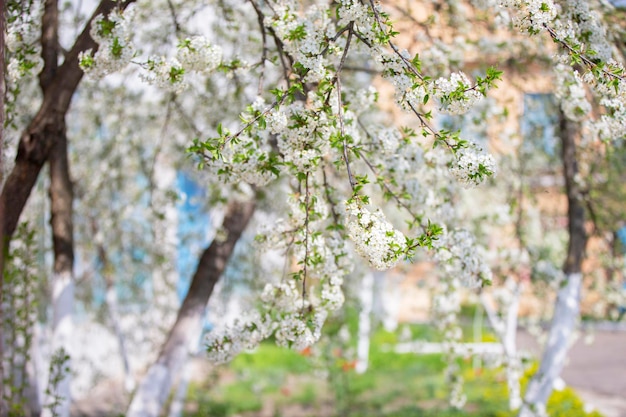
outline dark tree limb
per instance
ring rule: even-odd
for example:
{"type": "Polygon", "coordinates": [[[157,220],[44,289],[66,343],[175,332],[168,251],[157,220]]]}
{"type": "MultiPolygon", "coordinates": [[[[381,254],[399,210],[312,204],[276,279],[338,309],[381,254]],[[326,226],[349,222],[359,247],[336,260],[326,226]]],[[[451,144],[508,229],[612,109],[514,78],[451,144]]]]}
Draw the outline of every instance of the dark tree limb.
{"type": "MultiPolygon", "coordinates": [[[[2,186],[4,178],[4,164],[3,157],[5,112],[4,99],[6,90],[5,77],[5,34],[6,30],[5,17],[5,0],[0,0],[0,194],[2,191],[2,186]]],[[[0,327],[4,322],[1,305],[2,305],[3,295],[4,267],[6,257],[8,254],[8,244],[5,244],[5,235],[3,227],[0,225],[0,327]]],[[[4,399],[4,379],[3,362],[2,358],[4,357],[3,338],[0,336],[0,417],[5,416],[8,412],[4,399]]],[[[4,212],[2,204],[0,204],[0,224],[4,216],[4,212]]]]}
{"type": "Polygon", "coordinates": [[[57,0],[45,0],[44,7],[44,13],[42,18],[41,53],[44,65],[42,70],[39,75],[40,84],[42,91],[45,91],[54,78],[58,65],[58,60],[59,44],[58,35],[59,13],[57,0]]]}
{"type": "Polygon", "coordinates": [[[55,144],[49,156],[50,170],[50,187],[49,191],[51,216],[50,222],[52,230],[54,257],[54,274],[72,273],[74,260],[73,227],[73,212],[72,208],[73,202],[73,186],[70,178],[67,147],[67,138],[64,131],[60,136],[54,140],[55,144]]]}

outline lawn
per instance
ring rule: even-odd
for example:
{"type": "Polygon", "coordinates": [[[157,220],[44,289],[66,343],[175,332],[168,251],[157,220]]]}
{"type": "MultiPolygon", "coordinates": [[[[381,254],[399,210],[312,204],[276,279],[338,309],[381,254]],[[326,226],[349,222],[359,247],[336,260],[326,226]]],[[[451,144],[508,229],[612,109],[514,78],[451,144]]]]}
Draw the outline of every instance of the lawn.
{"type": "MultiPolygon", "coordinates": [[[[228,365],[216,368],[204,381],[190,385],[185,413],[186,417],[223,417],[230,416],[253,417],[449,417],[457,416],[476,417],[511,417],[516,414],[508,410],[506,381],[502,369],[478,366],[470,360],[461,362],[467,403],[461,411],[447,406],[448,387],[444,374],[445,364],[440,354],[420,355],[395,353],[392,348],[399,338],[398,334],[379,330],[372,335],[368,370],[361,375],[354,371],[354,341],[339,342],[339,327],[328,326],[326,337],[311,349],[299,353],[278,347],[271,343],[265,343],[253,352],[241,355],[228,365]]],[[[570,388],[554,393],[548,405],[550,417],[602,417],[598,412],[584,413],[582,402],[570,388]]],[[[436,340],[437,336],[431,325],[410,325],[411,338],[436,340]]],[[[489,332],[485,332],[484,340],[493,340],[489,332]]]]}

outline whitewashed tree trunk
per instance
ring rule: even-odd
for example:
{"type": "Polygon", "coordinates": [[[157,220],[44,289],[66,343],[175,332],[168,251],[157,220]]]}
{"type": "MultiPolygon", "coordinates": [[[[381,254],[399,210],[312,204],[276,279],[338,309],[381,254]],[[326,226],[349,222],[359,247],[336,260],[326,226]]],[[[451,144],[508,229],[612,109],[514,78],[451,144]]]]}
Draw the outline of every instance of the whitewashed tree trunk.
{"type": "Polygon", "coordinates": [[[150,204],[154,213],[152,217],[152,222],[154,245],[153,253],[154,265],[152,276],[152,294],[154,333],[160,335],[154,339],[161,342],[174,322],[179,301],[176,291],[176,284],[179,277],[175,267],[176,263],[177,247],[179,243],[178,234],[178,210],[167,195],[171,190],[175,188],[176,172],[169,158],[165,153],[161,152],[155,155],[155,164],[151,175],[153,183],[150,204]]]}
{"type": "Polygon", "coordinates": [[[361,309],[359,315],[358,337],[357,348],[357,360],[355,369],[357,373],[363,373],[367,370],[369,353],[371,328],[371,316],[374,298],[373,290],[374,286],[374,273],[370,271],[362,278],[359,294],[361,309]]]}
{"type": "MultiPolygon", "coordinates": [[[[71,342],[74,331],[74,325],[72,316],[74,307],[74,295],[75,289],[73,277],[70,273],[53,274],[53,300],[52,347],[51,351],[54,352],[62,348],[70,355],[70,360],[64,365],[71,370],[72,368],[71,351],[71,342]]],[[[71,394],[70,390],[71,378],[71,372],[65,372],[62,379],[55,387],[52,386],[46,387],[51,390],[50,394],[44,397],[44,409],[42,413],[42,417],[49,417],[53,415],[53,410],[47,406],[53,402],[55,397],[59,399],[59,405],[54,408],[54,414],[60,417],[65,417],[69,416],[71,401],[71,394]]]]}
{"type": "Polygon", "coordinates": [[[184,405],[187,393],[188,385],[190,380],[191,372],[191,365],[188,361],[185,365],[173,399],[170,408],[169,412],[168,417],[182,417],[183,413],[184,405]]]}
{"type": "Polygon", "coordinates": [[[481,302],[486,312],[488,320],[502,344],[505,361],[508,391],[509,395],[509,408],[512,410],[518,409],[522,403],[521,397],[520,382],[522,367],[521,359],[517,352],[516,337],[520,298],[521,294],[521,285],[516,283],[511,292],[511,297],[508,301],[505,311],[504,320],[498,317],[483,293],[480,297],[481,302]]]}
{"type": "Polygon", "coordinates": [[[530,382],[524,398],[524,404],[519,414],[520,417],[531,417],[545,415],[545,405],[562,370],[566,360],[569,347],[578,321],[582,279],[582,273],[574,273],[566,276],[566,283],[558,292],[554,315],[551,325],[548,339],[538,372],[530,382]]]}
{"type": "Polygon", "coordinates": [[[118,342],[119,351],[122,361],[124,373],[124,387],[127,392],[132,392],[135,386],[135,382],[131,372],[128,352],[126,348],[126,344],[125,337],[120,326],[120,320],[118,310],[118,303],[117,294],[114,285],[108,285],[105,300],[106,298],[107,307],[112,326],[118,342]]]}
{"type": "Polygon", "coordinates": [[[69,370],[62,373],[62,378],[58,383],[47,387],[50,392],[46,397],[43,404],[44,410],[42,414],[45,417],[54,415],[61,417],[69,417],[71,398],[70,388],[72,372],[71,361],[71,343],[74,330],[73,318],[75,285],[73,273],[74,253],[72,212],[73,196],[72,182],[70,178],[67,154],[67,141],[64,120],[60,120],[57,130],[51,133],[58,135],[56,143],[50,154],[49,160],[50,166],[50,202],[52,235],[54,251],[54,271],[52,281],[52,304],[53,308],[52,331],[52,353],[62,349],[70,356],[69,362],[63,367],[69,370]],[[56,406],[46,407],[54,402],[56,406]]]}
{"type": "Polygon", "coordinates": [[[169,395],[175,378],[184,365],[189,353],[189,346],[197,341],[207,303],[212,293],[214,287],[224,270],[238,240],[253,214],[255,207],[253,202],[232,202],[227,208],[222,227],[225,233],[225,239],[215,239],[203,253],[193,278],[188,292],[178,313],[178,317],[167,338],[156,361],[149,369],[138,388],[129,407],[126,417],[157,417],[169,395]]]}
{"type": "Polygon", "coordinates": [[[558,292],[554,315],[552,320],[547,344],[544,350],[539,370],[530,381],[519,413],[519,417],[545,416],[546,404],[554,385],[564,366],[573,333],[579,318],[581,289],[582,285],[582,262],[587,242],[587,236],[585,226],[585,211],[581,187],[576,181],[578,171],[575,140],[578,135],[578,127],[560,112],[560,126],[562,146],[562,158],[566,192],[568,200],[568,227],[569,237],[567,257],[564,263],[563,270],[565,277],[558,292]]]}
{"type": "Polygon", "coordinates": [[[46,373],[43,367],[43,360],[41,350],[41,329],[39,324],[35,323],[32,336],[31,353],[30,351],[31,359],[28,365],[29,387],[28,386],[27,396],[28,408],[30,411],[31,416],[40,416],[42,411],[43,395],[43,388],[45,384],[45,379],[46,373]]]}

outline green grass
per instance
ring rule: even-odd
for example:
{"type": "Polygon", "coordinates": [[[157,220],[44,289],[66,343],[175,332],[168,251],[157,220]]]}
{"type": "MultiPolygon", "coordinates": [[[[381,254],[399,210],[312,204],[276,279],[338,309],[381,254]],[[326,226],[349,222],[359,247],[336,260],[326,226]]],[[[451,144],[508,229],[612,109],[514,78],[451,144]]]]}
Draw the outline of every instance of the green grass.
{"type": "MultiPolygon", "coordinates": [[[[190,386],[188,401],[196,411],[186,413],[187,417],[224,417],[228,416],[255,417],[264,406],[270,404],[276,416],[289,416],[293,407],[299,406],[299,416],[326,417],[335,416],[356,417],[513,417],[515,413],[509,411],[506,384],[502,370],[495,369],[473,369],[470,361],[461,362],[468,401],[463,410],[451,409],[447,404],[448,390],[444,376],[445,364],[440,355],[396,354],[391,349],[398,340],[397,334],[380,330],[371,337],[369,371],[359,375],[350,367],[351,363],[337,354],[349,350],[355,346],[337,346],[322,342],[318,348],[322,355],[317,364],[300,353],[280,348],[270,343],[264,343],[255,352],[241,355],[221,371],[229,378],[211,376],[205,383],[190,386]],[[321,369],[319,362],[329,364],[326,377],[317,375],[321,369]]],[[[582,403],[572,390],[566,389],[553,395],[547,407],[551,417],[602,417],[597,413],[584,413],[582,403]]],[[[413,338],[436,340],[436,332],[428,325],[412,325],[410,329],[413,338]]],[[[336,333],[340,327],[331,325],[330,332],[336,333]]],[[[489,340],[491,334],[485,333],[483,339],[489,340]]]]}

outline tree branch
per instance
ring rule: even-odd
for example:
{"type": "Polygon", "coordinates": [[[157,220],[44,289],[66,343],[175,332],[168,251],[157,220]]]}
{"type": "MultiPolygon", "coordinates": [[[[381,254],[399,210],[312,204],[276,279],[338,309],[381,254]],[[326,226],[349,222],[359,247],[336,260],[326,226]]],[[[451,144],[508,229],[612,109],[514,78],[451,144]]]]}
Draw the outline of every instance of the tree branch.
{"type": "Polygon", "coordinates": [[[44,63],[43,68],[39,75],[41,89],[45,91],[53,79],[58,67],[58,51],[59,47],[58,34],[58,23],[59,17],[58,4],[58,0],[45,0],[43,18],[42,16],[41,55],[44,63]]]}

